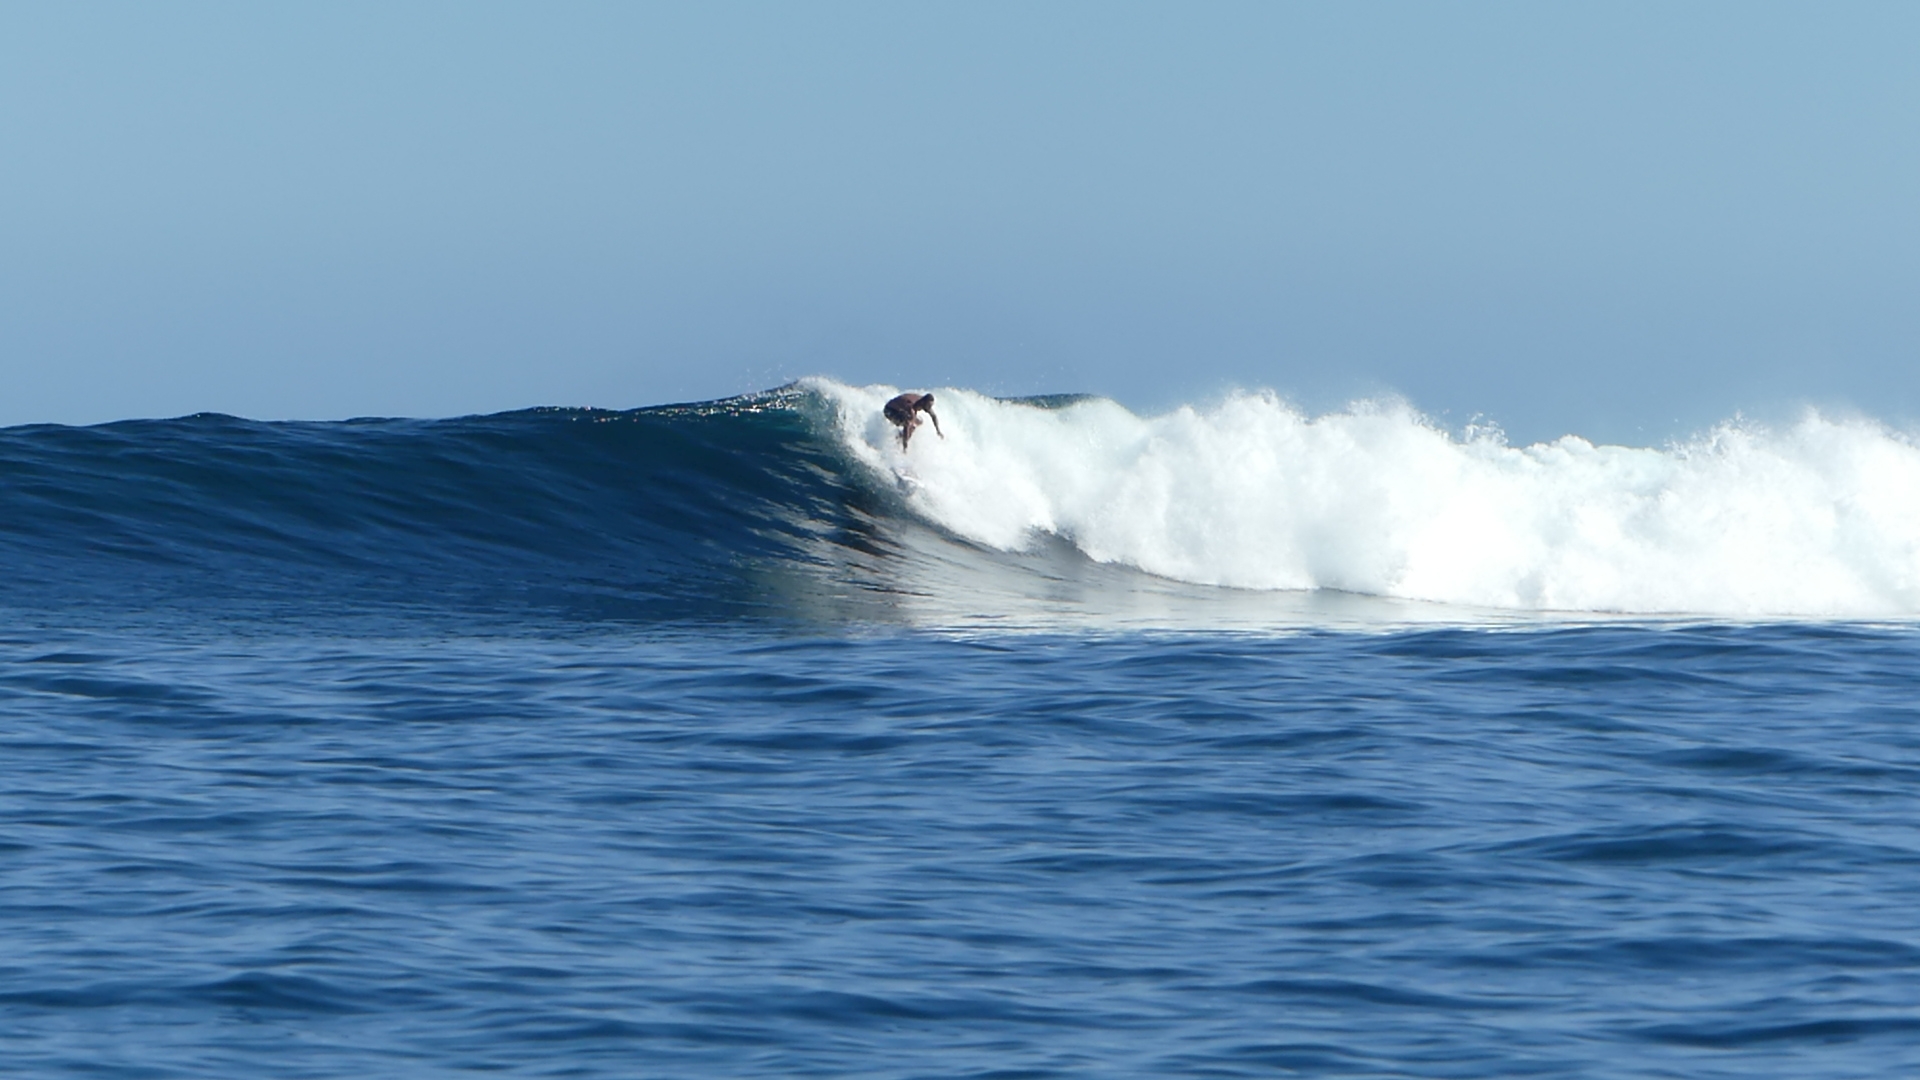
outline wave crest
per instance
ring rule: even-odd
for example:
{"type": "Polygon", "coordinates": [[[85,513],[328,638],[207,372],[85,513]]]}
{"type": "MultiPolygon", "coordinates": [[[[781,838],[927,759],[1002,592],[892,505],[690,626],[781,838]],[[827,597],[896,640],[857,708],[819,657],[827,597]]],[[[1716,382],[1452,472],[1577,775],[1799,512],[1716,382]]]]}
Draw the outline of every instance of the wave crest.
{"type": "Polygon", "coordinates": [[[1920,445],[1880,424],[1811,414],[1780,431],[1738,421],[1663,449],[1597,446],[1575,436],[1526,447],[1508,446],[1496,430],[1452,435],[1401,403],[1363,403],[1332,415],[1308,416],[1271,393],[1234,394],[1212,406],[1141,417],[1106,399],[1082,400],[1058,408],[999,400],[964,390],[937,390],[947,439],[925,434],[903,455],[878,410],[894,387],[853,387],[822,379],[805,384],[834,404],[838,438],[851,456],[879,477],[909,476],[906,502],[918,513],[951,533],[991,548],[1020,551],[1044,533],[1065,538],[1090,558],[1185,582],[1261,590],[1334,589],[1393,598],[1537,611],[1877,617],[1920,614],[1920,445]]]}

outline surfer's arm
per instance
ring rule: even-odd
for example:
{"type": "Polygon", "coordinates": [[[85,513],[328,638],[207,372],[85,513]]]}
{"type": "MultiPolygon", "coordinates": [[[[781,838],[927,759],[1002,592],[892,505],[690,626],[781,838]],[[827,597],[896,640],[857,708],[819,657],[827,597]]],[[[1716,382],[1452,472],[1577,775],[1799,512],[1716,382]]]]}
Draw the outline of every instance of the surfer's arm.
{"type": "Polygon", "coordinates": [[[928,416],[933,422],[937,434],[944,440],[944,434],[940,427],[938,419],[930,406],[924,410],[928,416]]]}

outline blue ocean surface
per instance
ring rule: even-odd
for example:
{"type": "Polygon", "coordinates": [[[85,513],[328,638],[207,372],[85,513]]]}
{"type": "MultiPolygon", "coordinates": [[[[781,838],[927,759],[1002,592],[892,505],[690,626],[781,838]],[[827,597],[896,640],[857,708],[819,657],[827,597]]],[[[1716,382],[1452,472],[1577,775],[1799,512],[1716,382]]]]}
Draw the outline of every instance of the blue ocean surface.
{"type": "Polygon", "coordinates": [[[258,423],[220,416],[0,431],[0,1071],[45,1077],[1236,1077],[1891,1077],[1920,1069],[1920,535],[1912,442],[1867,424],[1736,432],[1660,452],[1450,436],[1388,411],[1291,422],[1257,399],[1219,407],[1270,412],[1250,444],[1215,446],[1218,413],[1131,421],[1112,403],[1070,398],[1007,402],[942,392],[943,437],[922,430],[903,451],[865,406],[886,391],[815,383],[725,402],[627,412],[544,410],[451,420],[258,423]]]}

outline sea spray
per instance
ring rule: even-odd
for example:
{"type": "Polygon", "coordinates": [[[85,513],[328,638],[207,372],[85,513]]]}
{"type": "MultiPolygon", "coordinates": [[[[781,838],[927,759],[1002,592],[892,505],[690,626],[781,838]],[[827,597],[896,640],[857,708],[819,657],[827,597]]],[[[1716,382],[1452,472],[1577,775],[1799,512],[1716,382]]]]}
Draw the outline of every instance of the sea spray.
{"type": "Polygon", "coordinates": [[[1042,533],[1064,537],[1090,558],[1196,584],[1253,589],[1334,589],[1395,598],[1539,611],[1889,617],[1920,613],[1920,450],[1910,438],[1871,421],[1808,415],[1781,430],[1736,421],[1663,449],[1594,445],[1576,436],[1515,448],[1487,429],[1454,436],[1402,403],[1360,403],[1340,412],[1310,417],[1271,393],[1239,393],[1210,405],[1143,417],[1099,398],[1052,409],[951,389],[936,391],[948,437],[918,440],[903,453],[878,409],[895,388],[809,380],[806,385],[835,404],[844,448],[876,475],[911,477],[905,499],[916,512],[959,537],[1000,550],[1020,550],[1042,533]]]}

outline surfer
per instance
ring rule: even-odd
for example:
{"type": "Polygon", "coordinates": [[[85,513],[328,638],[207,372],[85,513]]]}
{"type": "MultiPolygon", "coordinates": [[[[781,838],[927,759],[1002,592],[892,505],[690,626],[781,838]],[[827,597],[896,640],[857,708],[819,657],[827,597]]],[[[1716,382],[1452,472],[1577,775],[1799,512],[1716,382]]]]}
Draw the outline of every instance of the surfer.
{"type": "Polygon", "coordinates": [[[911,436],[921,422],[919,413],[924,412],[933,422],[937,434],[944,439],[937,417],[933,410],[934,398],[931,393],[922,394],[904,393],[890,400],[884,407],[883,413],[886,418],[900,429],[901,448],[906,451],[911,436]]]}

